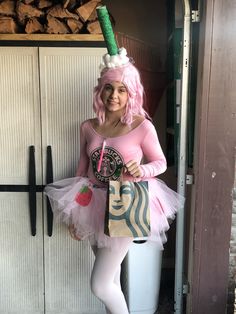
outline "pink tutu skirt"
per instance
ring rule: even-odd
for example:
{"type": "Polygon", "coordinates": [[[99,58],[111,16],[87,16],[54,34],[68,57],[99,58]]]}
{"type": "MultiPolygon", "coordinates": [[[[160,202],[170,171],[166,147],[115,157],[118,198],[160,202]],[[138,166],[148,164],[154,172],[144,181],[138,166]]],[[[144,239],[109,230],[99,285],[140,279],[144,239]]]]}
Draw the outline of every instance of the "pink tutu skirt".
{"type": "MultiPolygon", "coordinates": [[[[95,245],[99,247],[119,247],[119,241],[125,238],[112,238],[104,234],[104,229],[105,213],[107,201],[107,188],[99,187],[93,184],[88,178],[82,177],[74,177],[61,180],[53,183],[46,186],[44,192],[48,196],[56,221],[68,224],[73,224],[76,230],[76,235],[83,240],[89,238],[91,245],[95,245]]],[[[184,197],[172,190],[162,181],[155,178],[145,179],[145,181],[148,181],[150,213],[151,229],[150,235],[145,239],[149,241],[156,241],[159,245],[160,249],[163,249],[163,245],[167,240],[165,232],[169,229],[169,219],[173,220],[177,211],[184,207],[184,197]]]]}

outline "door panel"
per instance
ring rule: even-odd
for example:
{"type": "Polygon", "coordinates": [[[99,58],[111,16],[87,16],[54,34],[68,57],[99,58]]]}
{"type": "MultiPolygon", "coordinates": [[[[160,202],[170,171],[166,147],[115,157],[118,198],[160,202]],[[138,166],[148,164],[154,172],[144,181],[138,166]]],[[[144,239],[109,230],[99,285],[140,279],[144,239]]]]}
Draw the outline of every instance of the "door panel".
{"type": "MultiPolygon", "coordinates": [[[[46,146],[51,144],[53,158],[54,180],[61,179],[70,176],[74,176],[78,162],[79,152],[79,129],[80,123],[86,119],[94,116],[92,105],[92,97],[93,89],[97,81],[101,57],[105,52],[105,48],[39,48],[40,52],[40,72],[41,94],[42,116],[43,149],[45,152],[42,157],[46,159],[46,146]]],[[[44,178],[47,177],[44,170],[44,178]]]]}
{"type": "MultiPolygon", "coordinates": [[[[105,48],[39,48],[40,52],[40,71],[43,145],[43,165],[46,165],[46,146],[51,145],[52,151],[54,181],[64,178],[74,176],[78,162],[79,156],[79,126],[82,121],[93,116],[92,105],[92,93],[98,77],[98,69],[101,61],[101,57],[105,52],[105,48]]],[[[63,314],[67,313],[97,313],[104,313],[103,305],[90,293],[89,280],[93,262],[93,256],[88,242],[76,242],[69,237],[65,226],[54,224],[54,228],[52,237],[48,237],[45,232],[45,247],[46,309],[47,313],[63,314]]],[[[45,179],[46,175],[45,170],[43,170],[45,179]]]]}
{"type": "MultiPolygon", "coordinates": [[[[37,212],[37,235],[34,237],[30,235],[28,193],[18,193],[0,192],[0,248],[1,252],[0,265],[0,314],[43,314],[44,307],[43,284],[44,286],[43,265],[43,252],[42,229],[42,217],[40,209],[37,212]]],[[[41,208],[42,197],[38,194],[37,201],[37,208],[41,208]]]]}
{"type": "Polygon", "coordinates": [[[3,152],[0,157],[1,164],[0,171],[0,184],[28,184],[28,164],[29,146],[33,144],[36,148],[36,176],[38,184],[42,184],[42,180],[41,175],[42,171],[41,166],[41,141],[40,118],[39,95],[38,57],[38,49],[29,47],[25,48],[20,47],[0,47],[0,107],[1,111],[0,124],[0,136],[1,152],[3,152]]]}
{"type": "Polygon", "coordinates": [[[43,260],[42,213],[42,195],[38,194],[36,199],[37,209],[37,236],[32,238],[30,227],[28,192],[8,192],[9,186],[17,191],[21,189],[23,184],[27,190],[28,180],[29,146],[35,146],[36,166],[36,180],[38,184],[42,184],[41,153],[41,139],[39,103],[38,62],[38,55],[37,48],[1,47],[0,52],[0,141],[1,148],[0,163],[0,184],[1,188],[0,199],[0,314],[42,314],[44,309],[43,284],[43,260]]]}
{"type": "Polygon", "coordinates": [[[100,314],[104,313],[102,304],[91,294],[89,285],[90,279],[90,275],[94,259],[93,254],[88,243],[85,241],[78,242],[70,238],[66,226],[55,223],[52,237],[46,237],[45,242],[45,266],[46,270],[45,273],[46,289],[45,293],[46,299],[46,313],[55,314],[72,314],[78,313],[85,314],[100,314]]]}

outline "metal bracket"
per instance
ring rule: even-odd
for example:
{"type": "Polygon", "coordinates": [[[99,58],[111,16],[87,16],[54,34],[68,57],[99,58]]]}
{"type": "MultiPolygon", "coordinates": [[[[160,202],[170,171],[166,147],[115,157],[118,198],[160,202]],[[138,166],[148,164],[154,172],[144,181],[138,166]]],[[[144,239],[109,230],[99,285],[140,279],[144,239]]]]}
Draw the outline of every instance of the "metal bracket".
{"type": "Polygon", "coordinates": [[[189,283],[187,283],[183,285],[183,294],[186,295],[188,294],[190,289],[189,288],[189,283]]]}
{"type": "Polygon", "coordinates": [[[192,185],[194,182],[194,176],[189,174],[187,174],[186,177],[186,184],[188,185],[192,185]]]}
{"type": "Polygon", "coordinates": [[[192,22],[200,22],[200,11],[198,10],[192,10],[192,22]]]}

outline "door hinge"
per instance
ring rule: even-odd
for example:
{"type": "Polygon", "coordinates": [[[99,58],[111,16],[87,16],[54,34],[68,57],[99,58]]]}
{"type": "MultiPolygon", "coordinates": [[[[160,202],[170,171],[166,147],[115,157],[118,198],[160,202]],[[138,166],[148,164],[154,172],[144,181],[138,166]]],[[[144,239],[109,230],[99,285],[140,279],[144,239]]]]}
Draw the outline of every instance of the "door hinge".
{"type": "Polygon", "coordinates": [[[192,185],[194,182],[194,175],[193,174],[189,175],[191,174],[187,174],[186,177],[186,184],[188,185],[192,185]]]}
{"type": "Polygon", "coordinates": [[[183,285],[183,294],[186,295],[190,292],[190,290],[189,286],[190,286],[188,282],[184,284],[183,285]]]}
{"type": "Polygon", "coordinates": [[[200,22],[200,11],[198,10],[192,10],[192,22],[200,22]]]}

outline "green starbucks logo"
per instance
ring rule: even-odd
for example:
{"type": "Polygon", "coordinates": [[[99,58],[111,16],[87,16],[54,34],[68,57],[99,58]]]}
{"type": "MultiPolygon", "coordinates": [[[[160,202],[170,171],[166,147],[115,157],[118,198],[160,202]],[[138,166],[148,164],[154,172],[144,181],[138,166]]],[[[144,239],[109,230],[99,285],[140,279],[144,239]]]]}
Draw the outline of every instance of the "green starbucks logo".
{"type": "Polygon", "coordinates": [[[91,154],[92,167],[93,169],[94,175],[98,181],[105,183],[109,181],[110,180],[117,180],[121,176],[122,168],[124,164],[122,156],[114,148],[107,146],[104,151],[104,153],[100,172],[97,171],[98,165],[99,160],[101,152],[101,147],[94,150],[91,154]]]}

